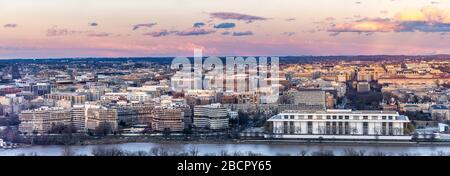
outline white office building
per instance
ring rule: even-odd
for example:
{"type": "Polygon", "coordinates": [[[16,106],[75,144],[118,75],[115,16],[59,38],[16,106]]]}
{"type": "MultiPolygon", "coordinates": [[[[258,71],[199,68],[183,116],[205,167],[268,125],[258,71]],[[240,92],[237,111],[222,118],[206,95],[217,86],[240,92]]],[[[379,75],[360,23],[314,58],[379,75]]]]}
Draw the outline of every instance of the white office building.
{"type": "Polygon", "coordinates": [[[4,147],[6,147],[7,144],[5,144],[7,143],[2,140],[4,139],[0,139],[0,149],[4,147]]]}
{"type": "Polygon", "coordinates": [[[284,112],[274,116],[268,120],[271,129],[265,136],[266,138],[279,139],[328,139],[365,140],[410,140],[411,136],[404,133],[405,126],[410,122],[407,116],[399,115],[398,112],[392,111],[363,111],[341,110],[298,111],[292,110],[294,111],[284,111],[284,112]]]}
{"type": "Polygon", "coordinates": [[[229,120],[227,112],[227,109],[223,107],[219,104],[210,104],[212,105],[208,105],[196,106],[194,108],[194,114],[193,125],[197,128],[206,128],[212,130],[218,130],[227,129],[229,125],[229,120]]]}

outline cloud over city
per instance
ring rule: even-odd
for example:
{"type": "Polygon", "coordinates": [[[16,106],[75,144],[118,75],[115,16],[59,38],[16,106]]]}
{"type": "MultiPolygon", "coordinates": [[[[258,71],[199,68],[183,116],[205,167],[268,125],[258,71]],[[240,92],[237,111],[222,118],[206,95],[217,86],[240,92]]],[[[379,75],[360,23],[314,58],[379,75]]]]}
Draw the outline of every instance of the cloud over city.
{"type": "Polygon", "coordinates": [[[167,36],[178,32],[178,31],[163,29],[162,30],[150,32],[148,33],[144,33],[143,35],[151,36],[154,37],[158,37],[167,36]]]}
{"type": "Polygon", "coordinates": [[[6,24],[2,27],[7,28],[15,28],[19,26],[16,24],[6,24]]]}
{"type": "Polygon", "coordinates": [[[136,30],[137,30],[141,28],[150,28],[158,24],[156,23],[144,23],[140,24],[136,24],[132,26],[134,27],[131,29],[136,30]]]}
{"type": "Polygon", "coordinates": [[[244,36],[253,35],[255,34],[251,31],[244,31],[242,32],[233,32],[233,34],[231,35],[236,36],[244,36]]]}
{"type": "Polygon", "coordinates": [[[194,28],[196,27],[192,28],[186,29],[185,30],[177,32],[176,35],[181,36],[192,36],[205,35],[215,33],[216,31],[211,29],[199,28],[194,28]]]}
{"type": "Polygon", "coordinates": [[[210,16],[213,18],[224,20],[231,20],[246,21],[244,22],[250,23],[256,21],[263,21],[268,20],[268,18],[257,16],[245,14],[230,12],[213,12],[215,13],[210,13],[210,16]]]}
{"type": "Polygon", "coordinates": [[[221,23],[213,26],[215,27],[213,28],[223,28],[224,29],[233,28],[237,25],[234,23],[221,23]]]}
{"type": "Polygon", "coordinates": [[[333,23],[329,24],[327,31],[336,34],[347,32],[362,33],[392,32],[439,32],[437,33],[446,32],[450,32],[450,11],[431,6],[427,6],[420,9],[414,10],[405,10],[397,13],[394,17],[388,18],[364,18],[347,22],[343,22],[333,23]]]}

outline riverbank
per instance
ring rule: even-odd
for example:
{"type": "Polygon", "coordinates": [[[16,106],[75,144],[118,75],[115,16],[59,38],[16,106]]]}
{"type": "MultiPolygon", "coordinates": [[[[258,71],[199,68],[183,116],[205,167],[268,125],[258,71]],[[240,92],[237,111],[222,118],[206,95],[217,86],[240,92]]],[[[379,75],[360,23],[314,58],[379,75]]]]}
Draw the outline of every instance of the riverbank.
{"type": "Polygon", "coordinates": [[[135,143],[149,143],[172,144],[206,144],[204,143],[213,144],[251,144],[292,145],[296,145],[300,144],[305,145],[328,145],[363,146],[450,146],[450,141],[432,141],[434,142],[426,141],[361,141],[352,141],[340,140],[336,141],[324,140],[321,141],[317,140],[274,140],[242,139],[223,139],[219,140],[205,139],[193,139],[173,138],[165,139],[167,138],[151,137],[145,137],[138,136],[134,137],[109,137],[101,139],[91,139],[87,140],[75,145],[99,145],[112,144],[135,143]]]}
{"type": "Polygon", "coordinates": [[[383,145],[340,143],[322,143],[318,144],[310,143],[263,143],[260,141],[241,141],[233,143],[223,142],[217,142],[213,143],[209,142],[203,143],[201,141],[189,142],[166,141],[161,143],[144,142],[138,143],[105,144],[95,145],[74,145],[70,146],[54,145],[37,145],[20,148],[5,150],[0,150],[0,156],[104,156],[191,156],[193,152],[197,156],[254,156],[258,155],[267,156],[359,156],[429,156],[433,155],[438,156],[446,156],[450,155],[450,146],[446,146],[438,145],[434,146],[412,145],[383,145]]]}
{"type": "Polygon", "coordinates": [[[28,145],[43,145],[41,146],[50,145],[70,146],[99,145],[121,144],[126,143],[149,143],[172,144],[249,144],[294,145],[333,145],[337,146],[341,145],[352,146],[450,146],[450,141],[397,141],[367,140],[365,141],[359,140],[286,140],[250,139],[235,139],[217,136],[213,137],[199,137],[177,136],[171,136],[169,137],[165,136],[143,135],[130,136],[118,135],[112,135],[101,137],[83,135],[71,136],[70,137],[59,135],[53,135],[49,136],[27,136],[27,142],[21,143],[21,146],[28,145]]]}

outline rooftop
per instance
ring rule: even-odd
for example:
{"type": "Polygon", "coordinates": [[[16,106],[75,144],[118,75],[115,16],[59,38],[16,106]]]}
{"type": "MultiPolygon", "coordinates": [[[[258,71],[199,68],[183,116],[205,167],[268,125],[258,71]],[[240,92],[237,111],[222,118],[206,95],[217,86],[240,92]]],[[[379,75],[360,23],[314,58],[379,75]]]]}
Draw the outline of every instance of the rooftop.
{"type": "Polygon", "coordinates": [[[386,111],[370,110],[354,111],[350,109],[331,109],[327,110],[288,110],[281,112],[284,113],[293,113],[316,114],[399,114],[395,111],[386,111]]]}
{"type": "Polygon", "coordinates": [[[437,110],[447,110],[450,108],[448,106],[444,105],[432,105],[431,108],[437,110]]]}

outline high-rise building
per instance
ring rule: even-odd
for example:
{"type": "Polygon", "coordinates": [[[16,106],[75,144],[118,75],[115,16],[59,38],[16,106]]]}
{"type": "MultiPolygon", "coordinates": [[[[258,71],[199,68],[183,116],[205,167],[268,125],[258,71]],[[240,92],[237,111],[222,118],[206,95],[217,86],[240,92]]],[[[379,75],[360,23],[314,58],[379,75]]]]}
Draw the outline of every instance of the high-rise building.
{"type": "Polygon", "coordinates": [[[84,105],[73,105],[75,106],[71,108],[71,113],[72,123],[75,129],[79,132],[85,132],[87,131],[86,122],[87,124],[86,109],[84,105]]]}

